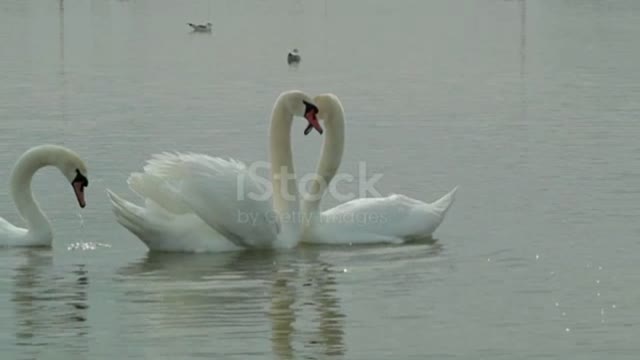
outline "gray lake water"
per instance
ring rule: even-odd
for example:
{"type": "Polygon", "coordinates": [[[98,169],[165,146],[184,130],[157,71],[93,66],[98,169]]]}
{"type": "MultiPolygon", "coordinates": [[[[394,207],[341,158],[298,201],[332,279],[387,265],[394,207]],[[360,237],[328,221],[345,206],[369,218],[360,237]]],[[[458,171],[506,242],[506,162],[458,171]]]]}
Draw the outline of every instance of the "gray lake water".
{"type": "MultiPolygon", "coordinates": [[[[60,143],[80,153],[89,165],[88,207],[80,211],[67,183],[55,169],[45,168],[34,177],[34,193],[55,227],[53,249],[0,249],[0,351],[3,359],[344,359],[636,359],[640,350],[640,278],[637,259],[640,254],[640,70],[640,2],[633,0],[504,1],[500,0],[325,0],[202,0],[198,1],[144,0],[3,0],[0,7],[0,215],[21,225],[8,191],[8,174],[19,154],[40,143],[60,143]],[[155,152],[176,150],[202,152],[249,162],[267,160],[267,131],[271,106],[280,92],[296,88],[312,94],[332,92],[341,98],[347,117],[347,146],[341,172],[356,174],[362,162],[370,173],[384,174],[376,188],[384,194],[399,193],[430,202],[459,184],[458,199],[435,235],[436,244],[353,247],[303,247],[290,251],[190,255],[149,253],[140,241],[115,222],[105,192],[106,188],[139,202],[127,187],[125,178],[155,152]],[[213,23],[212,34],[191,33],[186,22],[213,23]],[[297,68],[286,65],[287,50],[298,47],[303,61],[297,68]]],[[[292,134],[298,173],[312,172],[323,137],[302,135],[304,121],[297,121],[292,134]]]]}

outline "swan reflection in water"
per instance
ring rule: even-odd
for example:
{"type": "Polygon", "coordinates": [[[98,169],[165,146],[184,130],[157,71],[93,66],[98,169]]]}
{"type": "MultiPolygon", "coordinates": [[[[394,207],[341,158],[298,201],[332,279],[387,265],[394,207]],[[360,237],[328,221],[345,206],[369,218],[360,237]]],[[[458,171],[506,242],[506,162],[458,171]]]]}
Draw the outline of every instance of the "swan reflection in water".
{"type": "Polygon", "coordinates": [[[27,352],[35,355],[44,351],[56,353],[61,352],[75,355],[88,352],[87,336],[88,332],[87,318],[88,312],[88,300],[87,289],[89,285],[89,278],[84,265],[73,265],[70,272],[65,268],[61,269],[53,265],[51,250],[37,249],[22,249],[11,253],[13,258],[23,262],[14,268],[13,281],[14,285],[11,300],[15,307],[16,332],[15,337],[17,346],[30,348],[27,352]]]}
{"type": "Polygon", "coordinates": [[[305,266],[294,272],[288,271],[277,272],[271,288],[272,300],[269,315],[272,322],[272,351],[282,359],[294,359],[296,354],[291,340],[296,333],[294,325],[299,315],[313,309],[317,315],[309,319],[311,330],[302,337],[307,339],[303,347],[311,349],[314,354],[319,353],[328,356],[344,355],[344,316],[340,311],[339,302],[336,293],[336,272],[330,265],[319,260],[319,253],[314,250],[303,251],[305,259],[309,261],[305,266]]]}
{"type": "MultiPolygon", "coordinates": [[[[340,311],[336,288],[336,271],[328,264],[321,261],[317,250],[305,248],[287,252],[249,251],[218,254],[194,254],[148,253],[145,258],[121,269],[116,280],[124,287],[124,299],[115,301],[126,302],[127,317],[132,316],[132,326],[145,326],[135,336],[153,336],[161,346],[177,336],[189,337],[200,355],[254,355],[269,343],[274,354],[283,359],[297,358],[303,352],[321,356],[342,354],[344,350],[343,333],[344,316],[340,311]],[[294,339],[302,343],[295,347],[294,339]]],[[[174,349],[161,349],[165,356],[174,349]]]]}

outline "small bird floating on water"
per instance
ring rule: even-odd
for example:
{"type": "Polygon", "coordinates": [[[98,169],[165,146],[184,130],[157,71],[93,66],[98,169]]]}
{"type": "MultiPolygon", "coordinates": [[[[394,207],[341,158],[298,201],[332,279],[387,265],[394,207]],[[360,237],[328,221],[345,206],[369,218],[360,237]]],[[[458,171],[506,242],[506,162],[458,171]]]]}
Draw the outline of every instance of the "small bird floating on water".
{"type": "Polygon", "coordinates": [[[213,24],[209,22],[204,25],[198,24],[188,23],[188,25],[192,28],[194,32],[211,32],[212,25],[213,24]]]}
{"type": "Polygon", "coordinates": [[[289,52],[287,56],[287,60],[288,64],[298,63],[301,61],[301,57],[299,53],[297,48],[294,48],[293,50],[289,52]]]}

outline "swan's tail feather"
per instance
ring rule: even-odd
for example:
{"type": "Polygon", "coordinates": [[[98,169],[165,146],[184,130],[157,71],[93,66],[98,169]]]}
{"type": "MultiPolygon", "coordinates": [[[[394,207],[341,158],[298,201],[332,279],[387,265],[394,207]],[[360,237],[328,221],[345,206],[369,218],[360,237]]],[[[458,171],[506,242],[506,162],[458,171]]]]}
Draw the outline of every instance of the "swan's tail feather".
{"type": "Polygon", "coordinates": [[[144,209],[121,198],[107,188],[107,193],[110,199],[112,206],[112,210],[116,217],[116,220],[123,226],[137,236],[142,239],[143,235],[148,232],[149,227],[146,218],[142,214],[144,209]]]}
{"type": "Polygon", "coordinates": [[[451,191],[440,198],[431,204],[434,210],[440,214],[440,216],[444,216],[450,208],[454,202],[456,193],[459,186],[455,186],[451,191]]]}

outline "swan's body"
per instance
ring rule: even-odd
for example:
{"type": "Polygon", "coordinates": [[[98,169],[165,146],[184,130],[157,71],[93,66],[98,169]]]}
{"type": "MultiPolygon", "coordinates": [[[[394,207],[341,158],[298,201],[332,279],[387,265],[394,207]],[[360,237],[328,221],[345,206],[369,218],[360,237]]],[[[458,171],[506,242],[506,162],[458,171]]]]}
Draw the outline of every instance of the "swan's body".
{"type": "Polygon", "coordinates": [[[443,220],[446,213],[452,204],[457,187],[433,203],[426,203],[403,195],[393,194],[387,197],[355,199],[323,212],[319,211],[321,199],[328,185],[337,172],[341,161],[344,147],[344,114],[342,105],[336,96],[332,94],[318,95],[314,100],[320,110],[318,117],[325,120],[326,133],[321,157],[317,169],[317,178],[312,182],[311,190],[303,204],[303,218],[308,220],[302,241],[307,243],[346,244],[398,243],[429,238],[443,220]]]}
{"type": "Polygon", "coordinates": [[[192,28],[194,32],[211,32],[212,27],[212,23],[209,22],[205,24],[206,25],[189,23],[187,24],[192,28]]]}
{"type": "MultiPolygon", "coordinates": [[[[107,190],[118,222],[139,238],[148,248],[155,251],[176,252],[220,252],[237,250],[241,248],[228,240],[204,222],[197,215],[190,213],[171,212],[154,203],[152,199],[146,198],[144,207],[136,205],[121,198],[109,190],[107,190]]],[[[129,186],[133,189],[131,182],[136,180],[133,174],[129,179],[129,186]]]]}
{"type": "Polygon", "coordinates": [[[72,185],[80,207],[85,208],[84,188],[88,185],[86,166],[77,154],[66,148],[55,145],[40,145],[27,150],[17,161],[11,173],[10,187],[11,195],[18,211],[27,224],[26,228],[17,227],[0,217],[0,246],[15,247],[51,246],[53,234],[50,222],[33,197],[31,186],[32,178],[36,171],[45,166],[55,166],[62,172],[72,185]]]}
{"type": "Polygon", "coordinates": [[[273,200],[272,204],[268,181],[266,185],[241,162],[212,157],[201,154],[164,153],[154,156],[144,168],[144,173],[133,173],[128,180],[129,188],[145,199],[146,207],[140,207],[124,200],[108,190],[117,221],[143,241],[150,250],[196,252],[234,250],[241,248],[290,248],[297,245],[301,229],[300,222],[289,221],[299,212],[299,201],[291,150],[290,131],[294,115],[303,116],[320,132],[320,127],[315,116],[317,109],[308,96],[298,91],[289,91],[280,95],[273,108],[270,135],[270,145],[273,200]]]}
{"type": "Polygon", "coordinates": [[[144,168],[144,173],[132,173],[127,181],[129,188],[145,200],[145,206],[141,207],[126,201],[108,190],[117,221],[144,242],[151,251],[213,252],[235,250],[245,247],[267,247],[277,234],[275,223],[253,222],[252,227],[237,220],[243,204],[245,213],[258,214],[268,213],[271,205],[265,201],[258,202],[250,200],[246,203],[237,201],[237,178],[246,177],[244,194],[251,193],[263,194],[266,190],[260,187],[244,164],[233,160],[229,161],[202,154],[183,153],[164,153],[153,155],[144,168]],[[207,221],[211,222],[215,226],[210,226],[207,221]]]}
{"type": "Polygon", "coordinates": [[[297,48],[289,52],[287,56],[287,60],[288,64],[296,64],[300,62],[301,61],[301,57],[297,48]]]}
{"type": "Polygon", "coordinates": [[[400,243],[430,239],[433,233],[442,222],[447,211],[453,202],[456,189],[454,189],[433,203],[427,203],[398,194],[393,194],[386,197],[355,199],[320,213],[311,226],[303,241],[308,243],[325,244],[347,244],[400,243]]]}

